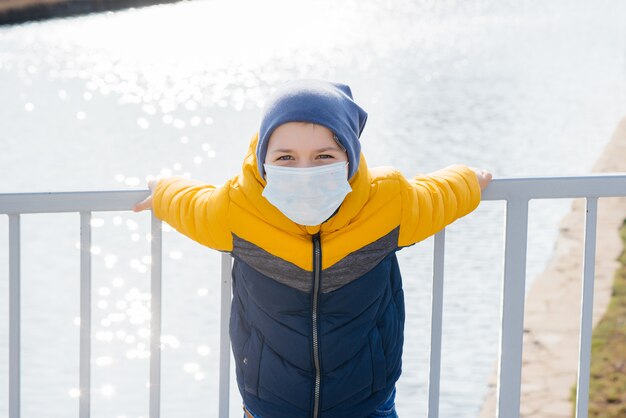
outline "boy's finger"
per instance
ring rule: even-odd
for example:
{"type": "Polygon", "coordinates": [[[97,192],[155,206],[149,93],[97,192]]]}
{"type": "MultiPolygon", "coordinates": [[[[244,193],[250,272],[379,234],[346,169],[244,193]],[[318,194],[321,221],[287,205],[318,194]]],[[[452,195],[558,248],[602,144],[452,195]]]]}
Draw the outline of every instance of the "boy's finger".
{"type": "Polygon", "coordinates": [[[133,211],[138,212],[146,209],[150,207],[151,207],[152,199],[152,197],[149,197],[147,198],[141,202],[137,203],[133,208],[133,211]]]}

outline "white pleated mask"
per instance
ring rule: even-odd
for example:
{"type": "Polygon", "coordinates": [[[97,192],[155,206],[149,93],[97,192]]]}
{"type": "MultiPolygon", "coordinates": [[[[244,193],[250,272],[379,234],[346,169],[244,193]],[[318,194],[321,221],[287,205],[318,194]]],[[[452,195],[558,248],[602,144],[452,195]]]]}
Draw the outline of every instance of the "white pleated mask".
{"type": "Polygon", "coordinates": [[[294,222],[301,225],[310,226],[319,225],[330,217],[342,203],[346,195],[352,190],[347,180],[346,161],[332,164],[314,167],[298,168],[286,167],[264,164],[267,184],[262,194],[268,201],[294,222]]]}

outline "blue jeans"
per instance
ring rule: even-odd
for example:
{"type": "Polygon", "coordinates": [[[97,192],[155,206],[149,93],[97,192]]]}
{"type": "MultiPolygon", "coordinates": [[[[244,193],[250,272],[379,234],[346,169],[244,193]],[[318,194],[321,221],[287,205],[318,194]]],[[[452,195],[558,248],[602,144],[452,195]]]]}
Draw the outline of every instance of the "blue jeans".
{"type": "MultiPolygon", "coordinates": [[[[395,398],[396,390],[395,387],[388,399],[381,405],[371,414],[366,418],[398,418],[395,408],[395,398]]],[[[244,418],[261,418],[260,416],[256,415],[251,411],[244,406],[244,418]]]]}

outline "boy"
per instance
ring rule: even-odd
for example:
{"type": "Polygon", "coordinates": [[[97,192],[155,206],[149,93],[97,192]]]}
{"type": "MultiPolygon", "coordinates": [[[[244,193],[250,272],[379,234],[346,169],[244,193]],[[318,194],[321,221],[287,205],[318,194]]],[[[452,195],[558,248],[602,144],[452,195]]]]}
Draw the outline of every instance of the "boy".
{"type": "Polygon", "coordinates": [[[344,418],[397,417],[394,406],[395,384],[401,372],[404,319],[404,301],[400,273],[395,251],[422,240],[475,209],[479,203],[481,191],[491,181],[491,174],[459,165],[408,180],[392,168],[368,169],[358,141],[367,119],[367,113],[353,101],[349,86],[314,80],[288,82],[272,96],[264,110],[259,133],[253,137],[241,172],[219,187],[179,178],[163,179],[151,185],[153,195],[135,207],[135,211],[152,207],[156,216],[205,246],[231,253],[234,259],[230,331],[238,384],[247,418],[344,418]]]}

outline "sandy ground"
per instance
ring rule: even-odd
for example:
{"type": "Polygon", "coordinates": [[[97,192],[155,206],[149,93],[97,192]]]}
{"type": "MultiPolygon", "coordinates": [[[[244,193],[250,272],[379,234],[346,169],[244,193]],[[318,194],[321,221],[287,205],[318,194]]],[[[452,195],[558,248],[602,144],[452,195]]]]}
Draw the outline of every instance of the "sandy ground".
{"type": "MultiPolygon", "coordinates": [[[[577,379],[583,242],[585,204],[584,200],[574,200],[571,211],[560,223],[560,230],[554,249],[553,255],[545,271],[536,277],[526,299],[525,313],[521,402],[521,416],[537,418],[572,418],[573,404],[569,401],[571,390],[577,379]]],[[[614,274],[618,266],[617,258],[621,252],[622,246],[618,231],[626,215],[626,198],[599,198],[593,325],[602,317],[609,302],[614,274]]],[[[617,127],[610,142],[594,166],[593,172],[626,172],[626,117],[617,127]]],[[[489,391],[480,414],[480,418],[496,418],[496,375],[494,371],[489,391]]]]}
{"type": "Polygon", "coordinates": [[[18,9],[34,5],[43,4],[49,4],[62,3],[67,0],[2,0],[0,3],[0,12],[5,12],[3,11],[14,9],[18,9]]]}

